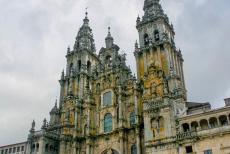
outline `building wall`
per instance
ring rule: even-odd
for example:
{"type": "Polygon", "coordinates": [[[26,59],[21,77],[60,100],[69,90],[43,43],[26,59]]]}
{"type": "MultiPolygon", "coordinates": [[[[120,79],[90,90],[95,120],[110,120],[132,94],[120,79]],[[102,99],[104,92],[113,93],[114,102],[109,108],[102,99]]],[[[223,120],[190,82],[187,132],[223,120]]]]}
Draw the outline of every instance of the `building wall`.
{"type": "Polygon", "coordinates": [[[27,143],[25,142],[21,143],[20,143],[4,146],[0,147],[0,154],[11,154],[9,153],[14,154],[26,154],[26,149],[27,143]]]}

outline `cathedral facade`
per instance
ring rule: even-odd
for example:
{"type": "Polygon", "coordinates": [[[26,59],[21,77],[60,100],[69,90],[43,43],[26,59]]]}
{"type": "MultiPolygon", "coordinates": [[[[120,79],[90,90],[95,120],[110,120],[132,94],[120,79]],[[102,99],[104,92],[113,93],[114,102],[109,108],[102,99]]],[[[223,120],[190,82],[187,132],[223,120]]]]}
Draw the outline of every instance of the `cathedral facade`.
{"type": "Polygon", "coordinates": [[[230,153],[230,114],[229,99],[226,99],[226,106],[220,109],[212,110],[209,103],[203,103],[187,102],[186,92],[183,69],[183,59],[181,51],[176,48],[174,41],[174,29],[167,16],[164,12],[160,4],[159,0],[145,0],[144,5],[144,14],[143,18],[137,17],[136,26],[139,36],[139,43],[135,42],[134,55],[136,59],[137,76],[133,75],[130,69],[126,64],[126,55],[119,52],[120,48],[115,43],[109,28],[108,33],[105,39],[105,47],[101,48],[98,54],[96,52],[92,30],[89,25],[89,20],[87,14],[77,35],[73,49],[68,48],[66,56],[67,63],[66,70],[62,72],[60,80],[60,98],[50,112],[50,120],[44,119],[41,130],[35,131],[35,123],[33,120],[32,125],[28,138],[26,153],[31,154],[155,154],[181,154],[188,153],[221,154],[230,153]]]}

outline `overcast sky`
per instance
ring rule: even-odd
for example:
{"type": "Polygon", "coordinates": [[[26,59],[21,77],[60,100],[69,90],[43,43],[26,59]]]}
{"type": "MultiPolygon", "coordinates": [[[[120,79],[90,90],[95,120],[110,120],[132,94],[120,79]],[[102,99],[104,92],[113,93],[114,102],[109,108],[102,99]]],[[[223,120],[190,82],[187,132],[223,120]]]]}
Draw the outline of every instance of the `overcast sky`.
{"type": "MultiPolygon", "coordinates": [[[[93,30],[97,51],[104,45],[104,39],[107,33],[107,27],[111,25],[111,32],[116,42],[127,55],[127,62],[135,72],[135,60],[133,54],[135,41],[138,37],[135,27],[137,14],[143,15],[142,9],[144,0],[38,0],[0,0],[0,12],[1,16],[0,21],[0,146],[26,140],[33,119],[36,119],[36,128],[40,129],[43,117],[49,118],[49,111],[53,107],[55,100],[59,95],[59,80],[62,69],[64,69],[66,64],[65,57],[67,46],[73,47],[76,35],[84,17],[85,8],[88,7],[90,23],[93,30]]],[[[174,25],[176,36],[176,47],[181,48],[184,58],[184,67],[189,101],[208,102],[212,103],[213,107],[220,107],[224,105],[223,99],[230,96],[230,21],[230,0],[162,0],[162,4],[165,11],[174,25]]]]}

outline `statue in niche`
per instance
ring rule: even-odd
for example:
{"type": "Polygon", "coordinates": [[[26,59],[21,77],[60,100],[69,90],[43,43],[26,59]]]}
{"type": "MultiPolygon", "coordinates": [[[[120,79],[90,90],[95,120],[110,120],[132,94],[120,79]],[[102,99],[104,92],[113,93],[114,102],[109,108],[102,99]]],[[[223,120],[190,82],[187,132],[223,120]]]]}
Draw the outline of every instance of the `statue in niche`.
{"type": "Polygon", "coordinates": [[[65,115],[65,119],[68,120],[69,120],[70,116],[70,111],[68,111],[70,110],[66,111],[65,115]]]}
{"type": "Polygon", "coordinates": [[[151,125],[152,129],[158,129],[159,125],[156,119],[152,119],[151,121],[151,125]]]}
{"type": "Polygon", "coordinates": [[[166,96],[169,92],[168,89],[168,85],[166,81],[164,81],[164,93],[166,96]]]}
{"type": "Polygon", "coordinates": [[[157,91],[157,86],[155,82],[153,82],[151,88],[151,93],[155,95],[156,97],[157,91]]]}
{"type": "Polygon", "coordinates": [[[163,117],[159,117],[157,118],[153,118],[151,121],[151,126],[153,130],[157,130],[158,134],[163,127],[164,129],[164,121],[163,117]]]}

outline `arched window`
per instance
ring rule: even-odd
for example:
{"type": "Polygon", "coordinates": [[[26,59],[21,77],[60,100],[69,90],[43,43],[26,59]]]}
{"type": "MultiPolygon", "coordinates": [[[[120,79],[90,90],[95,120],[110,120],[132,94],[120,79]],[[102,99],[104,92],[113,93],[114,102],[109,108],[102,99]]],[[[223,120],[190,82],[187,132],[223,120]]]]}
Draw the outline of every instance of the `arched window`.
{"type": "Polygon", "coordinates": [[[135,125],[135,112],[132,112],[130,115],[130,125],[131,127],[135,125]]]}
{"type": "Polygon", "coordinates": [[[213,117],[209,119],[209,123],[211,128],[214,128],[218,126],[218,123],[216,118],[214,117],[213,117]]]}
{"type": "Polygon", "coordinates": [[[53,147],[54,146],[50,145],[50,151],[53,151],[53,147]]]}
{"type": "Polygon", "coordinates": [[[36,151],[40,150],[39,149],[39,143],[37,143],[36,146],[36,151]]]}
{"type": "Polygon", "coordinates": [[[88,135],[87,134],[87,124],[85,124],[84,129],[84,136],[88,135]]]}
{"type": "Polygon", "coordinates": [[[155,130],[152,130],[153,136],[154,139],[156,137],[155,132],[155,130]]]}
{"type": "MultiPolygon", "coordinates": [[[[35,144],[33,144],[32,147],[32,152],[36,151],[35,150],[35,144]]],[[[14,147],[13,152],[16,152],[16,147],[14,147]]]]}
{"type": "Polygon", "coordinates": [[[158,119],[159,129],[162,130],[164,129],[164,119],[165,118],[161,117],[158,119]]]}
{"type": "Polygon", "coordinates": [[[45,146],[45,152],[48,152],[49,150],[49,145],[47,143],[45,146]]]}
{"type": "Polygon", "coordinates": [[[73,63],[71,63],[69,67],[69,75],[70,75],[73,68],[73,63]]]}
{"type": "Polygon", "coordinates": [[[154,31],[154,36],[155,42],[158,42],[160,40],[159,31],[157,30],[154,31]]]}
{"type": "Polygon", "coordinates": [[[148,34],[144,34],[144,44],[145,46],[149,45],[149,38],[148,34]]]}
{"type": "Polygon", "coordinates": [[[108,106],[112,105],[112,92],[110,91],[103,94],[103,106],[108,106]]]}
{"type": "Polygon", "coordinates": [[[111,56],[109,54],[106,58],[106,64],[109,66],[111,66],[112,60],[111,56]]]}
{"type": "Polygon", "coordinates": [[[188,123],[184,123],[183,125],[182,123],[183,130],[184,132],[188,132],[190,129],[190,128],[188,123]]]}
{"type": "Polygon", "coordinates": [[[221,126],[225,126],[228,125],[227,116],[225,115],[221,115],[219,118],[219,119],[221,126]]]}
{"type": "Polygon", "coordinates": [[[109,113],[107,113],[104,118],[104,132],[107,133],[112,131],[112,115],[109,113]]]}
{"type": "Polygon", "coordinates": [[[137,154],[137,148],[135,144],[131,146],[131,154],[137,154]]]}
{"type": "Polygon", "coordinates": [[[198,122],[194,121],[191,123],[191,127],[192,131],[196,131],[198,127],[198,122]]]}
{"type": "Polygon", "coordinates": [[[89,61],[87,61],[87,72],[90,73],[91,73],[91,62],[89,61]]]}
{"type": "Polygon", "coordinates": [[[78,72],[82,71],[81,70],[81,60],[78,60],[78,72]]]}
{"type": "Polygon", "coordinates": [[[202,130],[208,129],[208,121],[206,119],[202,119],[200,122],[200,126],[202,130]]]}

